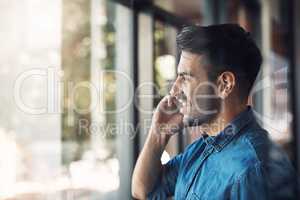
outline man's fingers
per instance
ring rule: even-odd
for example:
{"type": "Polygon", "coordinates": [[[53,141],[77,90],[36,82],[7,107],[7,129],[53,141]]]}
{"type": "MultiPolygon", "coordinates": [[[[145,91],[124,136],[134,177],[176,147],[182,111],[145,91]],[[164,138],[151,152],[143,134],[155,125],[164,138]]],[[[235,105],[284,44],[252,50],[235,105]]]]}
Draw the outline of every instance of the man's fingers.
{"type": "MultiPolygon", "coordinates": [[[[177,133],[181,131],[183,127],[183,122],[179,122],[173,123],[175,122],[170,122],[167,124],[161,124],[159,127],[159,131],[160,129],[161,134],[165,134],[172,135],[177,133]]],[[[176,120],[182,120],[182,116],[178,116],[176,120]]]]}
{"type": "Polygon", "coordinates": [[[173,96],[169,95],[168,94],[167,99],[168,105],[167,103],[168,107],[171,107],[172,104],[171,100],[172,102],[172,97],[173,96]]]}
{"type": "Polygon", "coordinates": [[[175,96],[169,95],[165,95],[167,96],[163,97],[162,101],[160,102],[159,109],[161,112],[171,115],[171,114],[175,114],[175,113],[179,112],[179,105],[180,105],[178,101],[175,96]]]}
{"type": "Polygon", "coordinates": [[[168,107],[174,107],[172,106],[176,105],[176,101],[177,101],[176,97],[171,95],[168,95],[168,107]]]}

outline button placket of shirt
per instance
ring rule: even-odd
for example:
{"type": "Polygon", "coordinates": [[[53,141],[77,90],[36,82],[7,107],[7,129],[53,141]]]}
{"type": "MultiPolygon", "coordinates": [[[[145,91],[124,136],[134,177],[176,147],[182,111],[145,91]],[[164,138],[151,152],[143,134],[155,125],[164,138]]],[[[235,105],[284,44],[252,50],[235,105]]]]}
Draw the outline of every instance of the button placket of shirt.
{"type": "MultiPolygon", "coordinates": [[[[192,162],[197,159],[195,158],[200,158],[203,154],[203,153],[207,147],[207,144],[203,141],[206,139],[202,136],[198,141],[194,141],[197,142],[197,146],[196,146],[194,151],[193,152],[189,157],[184,163],[185,163],[184,165],[180,167],[182,171],[190,171],[193,167],[194,163],[192,162]]],[[[176,199],[185,199],[182,197],[184,197],[186,190],[184,189],[180,189],[182,190],[177,190],[177,192],[175,198],[176,199]]],[[[186,185],[188,184],[190,179],[188,179],[184,176],[188,174],[189,173],[184,173],[179,175],[179,179],[186,180],[184,185],[186,185]]]]}
{"type": "MultiPolygon", "coordinates": [[[[201,168],[203,163],[208,156],[212,153],[213,153],[214,147],[210,144],[212,143],[208,144],[202,154],[200,160],[196,163],[198,163],[197,166],[199,166],[195,169],[197,170],[194,170],[191,176],[191,178],[188,184],[187,183],[187,188],[183,195],[184,199],[186,199],[188,194],[197,174],[201,168]]],[[[209,142],[213,142],[213,137],[212,139],[212,141],[209,142]]],[[[205,140],[209,138],[210,138],[210,137],[206,138],[205,140]]]]}

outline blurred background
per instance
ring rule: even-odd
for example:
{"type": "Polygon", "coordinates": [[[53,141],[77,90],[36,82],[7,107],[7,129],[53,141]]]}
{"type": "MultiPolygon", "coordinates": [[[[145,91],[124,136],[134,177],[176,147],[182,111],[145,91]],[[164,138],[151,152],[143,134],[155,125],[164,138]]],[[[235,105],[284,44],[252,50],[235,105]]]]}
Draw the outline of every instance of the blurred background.
{"type": "MultiPolygon", "coordinates": [[[[300,79],[300,24],[299,17],[300,3],[296,0],[168,0],[0,0],[0,109],[0,199],[41,200],[131,199],[130,188],[131,176],[137,156],[144,143],[151,120],[152,111],[162,97],[168,93],[170,87],[176,76],[176,68],[179,56],[176,46],[176,35],[184,25],[191,24],[207,25],[225,23],[238,23],[252,34],[264,57],[263,65],[249,101],[253,106],[258,120],[270,133],[270,137],[285,149],[297,169],[300,163],[300,141],[298,124],[300,124],[300,79]]],[[[193,141],[197,137],[184,132],[173,137],[162,157],[162,162],[166,162],[193,141]]]]}

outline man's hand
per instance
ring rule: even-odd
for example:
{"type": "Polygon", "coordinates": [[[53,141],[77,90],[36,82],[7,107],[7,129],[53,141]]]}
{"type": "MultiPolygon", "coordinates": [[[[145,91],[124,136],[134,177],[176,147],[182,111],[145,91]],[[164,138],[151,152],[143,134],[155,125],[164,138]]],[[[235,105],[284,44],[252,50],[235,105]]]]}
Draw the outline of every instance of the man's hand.
{"type": "Polygon", "coordinates": [[[167,144],[170,137],[180,130],[183,126],[183,115],[179,111],[179,103],[175,97],[168,95],[163,98],[158,105],[153,115],[151,127],[146,141],[137,161],[134,171],[132,179],[132,194],[134,198],[141,199],[146,199],[147,194],[152,190],[156,181],[161,178],[163,171],[162,169],[163,167],[160,160],[162,154],[167,144]]]}
{"type": "Polygon", "coordinates": [[[179,132],[182,129],[183,125],[183,117],[182,113],[179,112],[179,108],[180,104],[176,98],[176,97],[169,95],[167,95],[160,101],[155,111],[154,112],[152,119],[152,123],[150,131],[150,133],[160,134],[160,137],[167,139],[166,140],[163,145],[166,145],[169,138],[171,136],[175,133],[179,132]]]}

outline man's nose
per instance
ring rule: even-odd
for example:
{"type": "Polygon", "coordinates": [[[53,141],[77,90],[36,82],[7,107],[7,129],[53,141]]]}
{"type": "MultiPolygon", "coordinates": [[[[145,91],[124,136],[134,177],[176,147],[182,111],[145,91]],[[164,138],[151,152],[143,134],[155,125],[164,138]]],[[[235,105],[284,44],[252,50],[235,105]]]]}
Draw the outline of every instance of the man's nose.
{"type": "Polygon", "coordinates": [[[180,82],[177,78],[176,80],[172,86],[171,90],[170,91],[170,95],[175,97],[179,97],[182,93],[182,89],[180,83],[180,82]]]}

